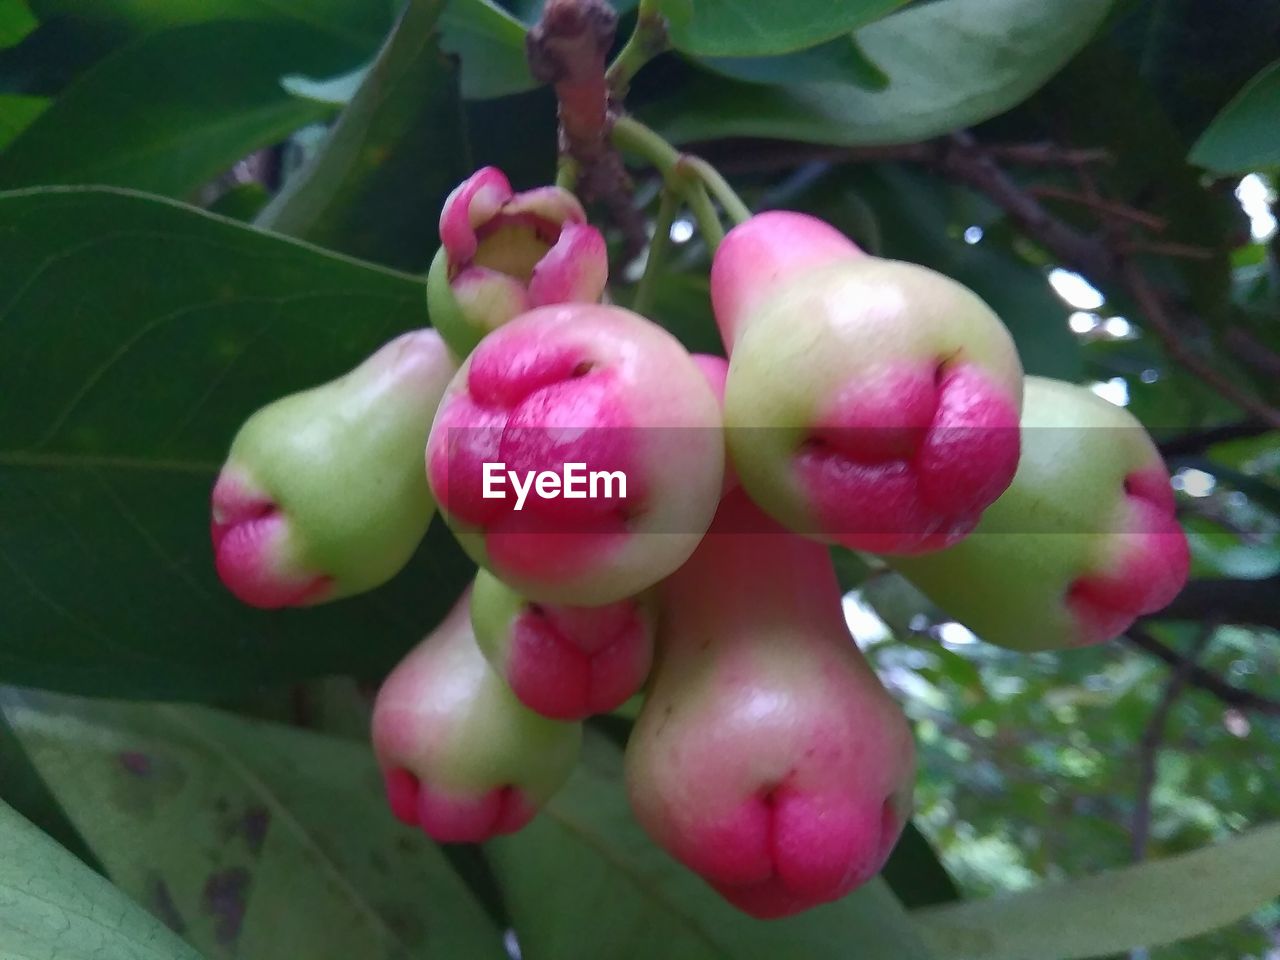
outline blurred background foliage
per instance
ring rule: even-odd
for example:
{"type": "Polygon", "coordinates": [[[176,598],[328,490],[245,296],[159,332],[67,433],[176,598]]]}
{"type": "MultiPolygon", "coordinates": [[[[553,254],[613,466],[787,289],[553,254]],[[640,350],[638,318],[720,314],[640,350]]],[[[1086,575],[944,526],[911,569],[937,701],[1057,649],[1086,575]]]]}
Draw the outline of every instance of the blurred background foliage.
{"type": "MultiPolygon", "coordinates": [[[[375,943],[388,955],[434,947],[483,956],[466,931],[515,927],[528,956],[567,956],[522,858],[558,857],[553,829],[589,828],[590,777],[529,843],[440,857],[370,826],[379,849],[402,851],[375,871],[339,839],[343,824],[382,824],[362,751],[368,687],[442,614],[471,572],[438,529],[405,575],[374,595],[320,611],[259,615],[225,598],[208,568],[203,500],[236,423],[268,398],[337,374],[390,334],[422,322],[421,285],[443,196],[473,167],[494,162],[521,188],[555,176],[555,102],[527,73],[522,40],[539,2],[332,0],[0,0],[0,419],[1,681],[67,693],[138,701],[115,706],[9,691],[0,738],[0,796],[209,956],[280,957],[308,923],[314,957],[375,943]],[[454,903],[455,944],[414,911],[414,897],[454,903]],[[191,864],[147,859],[176,841],[220,853],[191,864]],[[148,829],[156,797],[178,797],[191,817],[148,829]],[[284,848],[255,849],[263,817],[290,825],[284,848]],[[355,261],[240,228],[244,223],[303,240],[355,261]],[[329,879],[295,891],[286,878],[313,869],[329,879]],[[153,706],[159,700],[205,701],[222,710],[153,706]],[[137,193],[37,188],[93,184],[137,193]],[[110,796],[109,818],[84,799],[110,796]]],[[[922,759],[916,823],[964,897],[978,897],[1181,853],[1280,818],[1280,541],[1280,235],[1280,1],[1267,0],[957,0],[848,4],[849,22],[822,22],[817,3],[762,5],[779,23],[739,32],[731,3],[707,0],[696,18],[668,0],[678,48],[639,75],[627,105],[664,135],[720,165],[752,204],[817,211],[875,253],[923,262],[972,286],[1012,329],[1029,372],[1082,382],[1143,420],[1168,457],[1198,579],[1174,608],[1103,648],[1026,656],[991,648],[875,562],[840,557],[851,627],[915,722],[922,759]]],[[[682,214],[653,312],[693,349],[718,349],[707,296],[708,252],[682,214]]],[[[1132,950],[1134,960],[1280,959],[1280,903],[1183,943],[1132,950]]],[[[908,907],[954,895],[919,836],[909,835],[887,875],[908,907]]],[[[640,272],[613,230],[615,296],[625,303],[640,272]]],[[[574,929],[588,951],[620,917],[604,909],[574,929]]],[[[651,229],[658,190],[652,171],[636,171],[636,198],[651,229]]],[[[749,956],[732,923],[707,907],[725,937],[716,956],[749,956]]],[[[863,939],[870,910],[862,900],[839,920],[863,939]]],[[[45,848],[15,827],[11,856],[45,848]]],[[[625,35],[634,5],[619,3],[625,35]]],[[[590,776],[612,777],[607,756],[590,776]]]]}

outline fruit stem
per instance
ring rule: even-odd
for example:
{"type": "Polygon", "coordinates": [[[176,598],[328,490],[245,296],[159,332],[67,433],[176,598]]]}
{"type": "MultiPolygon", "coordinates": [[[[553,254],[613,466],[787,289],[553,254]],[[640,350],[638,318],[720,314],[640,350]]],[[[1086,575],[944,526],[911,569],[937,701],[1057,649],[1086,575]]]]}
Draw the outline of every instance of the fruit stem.
{"type": "Polygon", "coordinates": [[[649,127],[632,117],[622,116],[615,120],[611,133],[612,142],[619,149],[633,154],[649,162],[661,173],[668,188],[676,191],[689,205],[705,241],[714,253],[725,233],[707,188],[713,192],[734,220],[739,222],[751,216],[750,210],[727,182],[709,163],[681,152],[649,127]]]}
{"type": "Polygon", "coordinates": [[[752,217],[751,211],[721,173],[709,162],[693,155],[685,154],[680,164],[692,171],[705,185],[715,199],[719,201],[728,216],[738,225],[752,217]]]}
{"type": "Polygon", "coordinates": [[[644,272],[638,284],[632,304],[632,309],[643,316],[648,316],[653,302],[657,277],[670,245],[670,231],[680,199],[679,194],[674,190],[664,186],[661,195],[652,238],[647,255],[644,272]]]}
{"type": "Polygon", "coordinates": [[[556,174],[555,185],[569,191],[574,192],[579,178],[580,166],[576,159],[568,153],[563,153],[558,157],[556,174]]]}
{"type": "Polygon", "coordinates": [[[630,36],[606,73],[606,80],[615,102],[620,103],[624,100],[633,78],[650,60],[664,52],[670,47],[666,18],[658,11],[656,0],[640,0],[636,24],[630,36]]]}

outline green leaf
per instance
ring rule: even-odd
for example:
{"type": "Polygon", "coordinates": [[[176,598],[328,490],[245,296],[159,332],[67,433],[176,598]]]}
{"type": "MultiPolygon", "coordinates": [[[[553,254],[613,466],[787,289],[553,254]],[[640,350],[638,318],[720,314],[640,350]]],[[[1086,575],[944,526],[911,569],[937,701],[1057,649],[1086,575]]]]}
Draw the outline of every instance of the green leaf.
{"type": "Polygon", "coordinates": [[[908,822],[898,843],[885,866],[882,874],[885,881],[904,906],[911,909],[960,900],[959,890],[925,837],[914,824],[908,822]]]}
{"type": "Polygon", "coordinates": [[[313,34],[328,40],[333,53],[308,74],[331,76],[371,57],[392,24],[395,3],[364,0],[227,0],[118,0],[88,3],[83,0],[32,0],[32,6],[42,23],[19,47],[0,51],[0,76],[20,78],[21,89],[29,93],[57,94],[101,59],[153,33],[193,24],[229,21],[271,26],[280,29],[282,37],[313,34]]]}
{"type": "Polygon", "coordinates": [[[658,0],[658,7],[668,18],[671,39],[675,47],[684,52],[709,56],[765,56],[802,50],[852,31],[879,19],[904,4],[907,0],[849,0],[836,4],[820,0],[791,0],[785,3],[754,3],[749,0],[658,0]]]}
{"type": "Polygon", "coordinates": [[[1188,158],[1190,163],[1205,167],[1219,174],[1245,173],[1280,165],[1280,59],[1257,74],[1216,117],[1194,145],[1188,158]]]}
{"type": "Polygon", "coordinates": [[[102,872],[101,866],[67,817],[64,811],[30,760],[19,738],[15,735],[2,711],[0,711],[0,801],[6,803],[91,868],[102,872]]]}
{"type": "Polygon", "coordinates": [[[0,802],[0,947],[6,960],[102,960],[200,960],[197,954],[105,879],[92,871],[6,805],[0,802]]]}
{"type": "Polygon", "coordinates": [[[208,709],[86,701],[38,695],[12,702],[6,709],[36,762],[104,862],[111,879],[211,958],[307,958],[311,960],[421,956],[502,958],[501,937],[435,845],[395,821],[386,807],[381,779],[367,744],[244,719],[208,709]]]}
{"type": "Polygon", "coordinates": [[[262,182],[253,181],[234,185],[220,196],[207,207],[209,212],[244,222],[251,222],[257,216],[270,200],[270,195],[262,182]]]}
{"type": "Polygon", "coordinates": [[[597,960],[650,960],[655,942],[661,942],[663,960],[820,960],[847,957],[854,948],[859,960],[924,960],[928,955],[901,906],[879,878],[842,900],[788,919],[763,922],[746,917],[721,899],[712,889],[653,845],[636,824],[627,805],[619,750],[599,736],[588,737],[582,765],[544,812],[521,834],[489,843],[488,850],[507,899],[524,957],[528,960],[597,960]]]}
{"type": "Polygon", "coordinates": [[[0,576],[7,582],[0,608],[0,673],[8,682],[102,695],[172,699],[207,696],[336,672],[377,677],[439,620],[472,572],[438,520],[409,569],[384,588],[364,596],[316,608],[263,613],[238,604],[215,578],[208,541],[208,492],[233,435],[247,415],[273,398],[338,376],[391,337],[426,321],[420,282],[163,200],[109,189],[39,189],[0,196],[0,377],[12,402],[0,406],[0,576]]]}
{"type": "Polygon", "coordinates": [[[339,107],[347,106],[370,73],[373,63],[368,63],[335,77],[321,80],[295,75],[288,75],[281,78],[281,85],[286,91],[295,96],[339,107]]]}
{"type": "Polygon", "coordinates": [[[352,52],[371,48],[380,42],[390,24],[393,4],[360,0],[224,0],[212,3],[207,0],[113,0],[109,3],[87,5],[81,0],[34,0],[33,5],[42,20],[66,17],[102,24],[109,23],[126,29],[130,35],[137,36],[182,25],[219,21],[253,21],[306,27],[339,41],[352,52]]]}
{"type": "Polygon", "coordinates": [[[444,50],[457,56],[460,62],[462,95],[468,99],[486,99],[522,92],[537,86],[529,71],[524,46],[526,31],[525,25],[489,0],[451,0],[446,6],[441,19],[442,33],[441,45],[444,50]]]}
{"type": "MultiPolygon", "coordinates": [[[[762,88],[705,76],[649,107],[645,114],[665,135],[679,142],[736,136],[759,136],[842,145],[858,145],[914,142],[990,118],[1020,103],[1048,79],[1089,40],[1109,10],[1111,0],[937,0],[909,8],[858,32],[857,36],[865,55],[892,79],[888,87],[876,93],[847,84],[819,83],[762,88]]],[[[769,9],[788,10],[791,5],[778,4],[769,9]]]]}
{"type": "Polygon", "coordinates": [[[254,150],[281,140],[298,127],[329,115],[330,106],[288,95],[278,81],[283,73],[323,74],[343,48],[337,41],[308,28],[289,28],[278,24],[217,22],[187,26],[148,36],[108,57],[74,83],[0,154],[0,187],[86,183],[131,187],[183,198],[254,150]],[[130,104],[144,104],[146,109],[131,109],[130,104]],[[229,56],[234,56],[234,69],[228,69],[229,56]]]}
{"type": "Polygon", "coordinates": [[[714,71],[728,77],[766,85],[785,84],[827,83],[848,84],[870,90],[882,90],[889,85],[890,79],[862,50],[856,35],[850,34],[804,51],[773,57],[728,57],[704,58],[700,62],[714,71]]]}
{"type": "Polygon", "coordinates": [[[33,122],[48,106],[50,102],[47,98],[12,94],[0,94],[0,151],[13,139],[33,122]]]}
{"type": "Polygon", "coordinates": [[[1019,894],[912,912],[913,917],[939,960],[980,957],[984,960],[1024,960],[1046,958],[1069,960],[1119,952],[1142,946],[1153,947],[1207,932],[1245,915],[1280,896],[1280,824],[1261,827],[1196,852],[1113,871],[1067,883],[1050,883],[1019,894]]]}
{"type": "Polygon", "coordinates": [[[38,26],[38,22],[32,13],[26,0],[0,0],[0,48],[12,46],[21,40],[38,26]]]}
{"type": "Polygon", "coordinates": [[[450,190],[469,173],[468,154],[455,72],[437,46],[436,26],[444,0],[411,0],[386,46],[320,149],[258,217],[258,225],[362,258],[405,269],[425,271],[438,245],[438,213],[450,190]]]}

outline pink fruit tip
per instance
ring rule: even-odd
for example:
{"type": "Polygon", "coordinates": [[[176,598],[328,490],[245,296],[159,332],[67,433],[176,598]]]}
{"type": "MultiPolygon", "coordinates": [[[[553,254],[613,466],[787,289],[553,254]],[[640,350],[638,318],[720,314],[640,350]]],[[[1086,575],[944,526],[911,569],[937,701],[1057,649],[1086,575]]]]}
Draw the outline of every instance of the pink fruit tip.
{"type": "Polygon", "coordinates": [[[800,485],[806,492],[820,533],[849,548],[887,554],[910,554],[939,549],[959,541],[974,529],[983,511],[1008,487],[1017,469],[1020,449],[1019,415],[1016,402],[974,364],[941,362],[889,368],[878,377],[851,382],[820,411],[814,429],[796,454],[795,465],[800,485]]]}
{"type": "Polygon", "coordinates": [[[1109,536],[1111,552],[1104,570],[1079,576],[1069,587],[1065,601],[1076,622],[1080,647],[1104,642],[1123,634],[1140,616],[1156,612],[1172,601],[1185,584],[1190,568],[1190,554],[1186,536],[1176,518],[1174,498],[1166,469],[1161,465],[1130,473],[1124,480],[1123,514],[1120,528],[1109,536]]]}
{"type": "Polygon", "coordinates": [[[716,826],[696,842],[701,848],[682,851],[681,859],[702,875],[727,900],[758,919],[772,919],[791,915],[845,896],[875,876],[887,860],[904,826],[891,797],[877,808],[860,806],[847,798],[817,795],[782,786],[746,800],[733,817],[716,826]]]}
{"type": "Polygon", "coordinates": [[[638,691],[648,674],[653,655],[652,634],[636,604],[629,600],[594,608],[527,605],[514,623],[506,673],[513,692],[528,708],[553,719],[574,720],[614,710],[638,691]]]}
{"type": "Polygon", "coordinates": [[[780,279],[839,260],[864,256],[863,252],[850,240],[829,224],[812,216],[788,211],[769,211],[756,215],[730,230],[716,251],[711,270],[711,294],[714,311],[726,348],[731,349],[736,338],[741,318],[771,293],[780,279]]]}
{"type": "Polygon", "coordinates": [[[433,788],[423,783],[411,772],[403,768],[392,767],[384,771],[384,779],[389,805],[394,816],[407,826],[419,826],[431,839],[441,843],[480,843],[497,836],[517,832],[531,821],[537,810],[517,787],[507,786],[476,793],[456,792],[433,788]]]}
{"type": "Polygon", "coordinates": [[[217,574],[227,588],[239,599],[248,605],[266,609],[308,605],[323,600],[332,589],[332,577],[289,570],[283,557],[289,535],[288,520],[269,496],[258,491],[234,470],[224,470],[213,489],[210,531],[217,574]]]}
{"type": "Polygon", "coordinates": [[[598,301],[607,281],[607,251],[603,235],[588,224],[584,209],[572,193],[554,186],[515,193],[505,175],[495,167],[484,167],[456,188],[445,202],[440,219],[440,234],[448,265],[447,277],[456,297],[468,313],[484,318],[488,327],[495,327],[532,307],[554,303],[598,301]]]}

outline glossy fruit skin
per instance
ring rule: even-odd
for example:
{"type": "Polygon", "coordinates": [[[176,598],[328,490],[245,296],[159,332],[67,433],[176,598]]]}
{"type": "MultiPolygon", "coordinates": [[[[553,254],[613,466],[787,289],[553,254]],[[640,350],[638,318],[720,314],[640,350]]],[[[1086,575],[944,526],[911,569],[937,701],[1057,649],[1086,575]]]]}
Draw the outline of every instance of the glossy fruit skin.
{"type": "Polygon", "coordinates": [[[894,559],[893,564],[942,608],[990,643],[1025,651],[1068,648],[1104,642],[1123,633],[1139,615],[1155,612],[1172,601],[1185,582],[1190,564],[1187,541],[1174,513],[1174,497],[1166,468],[1148,434],[1132,415],[1078,386],[1045,378],[1027,377],[1023,417],[1023,456],[1013,484],[987,512],[973,537],[947,550],[926,556],[894,559]]]}
{"type": "Polygon", "coordinates": [[[581,725],[552,721],[525,708],[489,666],[476,645],[470,621],[469,596],[465,594],[444,621],[393,670],[378,693],[373,716],[373,746],[383,773],[391,810],[405,824],[419,826],[438,842],[479,842],[521,829],[568,778],[580,750],[581,725]]]}
{"type": "Polygon", "coordinates": [[[495,167],[484,167],[453,190],[441,210],[440,231],[442,245],[432,263],[427,281],[427,302],[432,321],[458,359],[467,356],[488,333],[533,307],[566,302],[597,302],[602,296],[608,275],[607,248],[602,234],[588,223],[585,212],[574,194],[550,185],[516,193],[503,173],[495,167]]]}
{"type": "Polygon", "coordinates": [[[760,214],[730,232],[716,254],[711,277],[713,305],[730,360],[724,416],[732,464],[754,501],[788,528],[819,540],[882,553],[913,554],[941,548],[964,538],[1011,480],[1017,464],[1022,371],[1013,341],[1000,320],[975,294],[947,277],[917,265],[869,257],[827,225],[806,215],[778,211],[760,214]]]}
{"type": "Polygon", "coordinates": [[[701,876],[734,905],[759,919],[786,916],[841,897],[880,871],[910,814],[915,750],[907,720],[857,649],[845,625],[834,570],[826,548],[785,531],[757,510],[739,489],[725,497],[714,526],[690,561],[658,589],[663,608],[654,677],[626,751],[627,788],[638,820],[662,848],[701,876]]]}
{"type": "Polygon", "coordinates": [[[421,471],[421,451],[437,406],[456,367],[436,331],[420,329],[392,340],[347,374],[324,385],[277,400],[256,412],[237,433],[213,492],[211,530],[217,572],[228,588],[247,604],[267,608],[321,603],[370,590],[394,576],[408,561],[424,535],[436,508],[421,471]]]}
{"type": "Polygon", "coordinates": [[[472,559],[533,601],[596,607],[636,595],[672,572],[692,553],[714,514],[724,472],[723,435],[719,404],[695,362],[669,333],[640,316],[617,307],[594,304],[567,304],[532,310],[491,334],[468,358],[450,386],[435,418],[427,450],[427,474],[444,516],[472,559]],[[566,463],[583,463],[587,472],[620,472],[626,480],[626,497],[616,483],[611,498],[602,483],[595,496],[576,500],[532,494],[519,510],[514,497],[484,498],[484,464],[502,464],[520,474],[564,471],[566,463]]]}
{"type": "Polygon", "coordinates": [[[652,665],[655,612],[647,597],[631,598],[595,608],[532,603],[483,569],[477,575],[471,603],[472,622],[480,649],[524,705],[545,716],[569,721],[610,712],[640,691],[652,665]]]}

